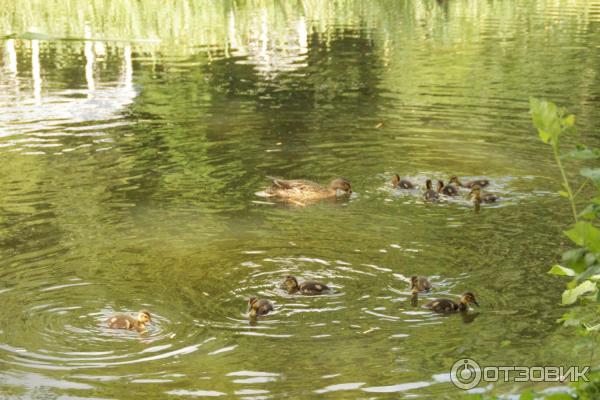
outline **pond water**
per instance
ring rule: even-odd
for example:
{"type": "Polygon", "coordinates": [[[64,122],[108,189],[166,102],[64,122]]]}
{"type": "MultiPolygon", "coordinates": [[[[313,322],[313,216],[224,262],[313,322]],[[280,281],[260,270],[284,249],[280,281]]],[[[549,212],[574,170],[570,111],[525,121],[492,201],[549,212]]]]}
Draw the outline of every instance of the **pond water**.
{"type": "MultiPolygon", "coordinates": [[[[32,10],[9,0],[0,2],[0,107],[0,392],[3,398],[186,398],[219,396],[244,399],[456,397],[464,393],[451,385],[448,374],[454,361],[468,356],[483,365],[587,365],[593,361],[588,351],[573,351],[573,333],[555,324],[565,310],[558,305],[564,282],[545,273],[568,244],[559,234],[570,221],[549,149],[538,141],[528,114],[528,96],[547,97],[577,114],[578,141],[597,144],[600,121],[600,1],[400,1],[206,2],[69,1],[69,7],[49,1],[32,10]],[[432,204],[421,202],[420,190],[404,193],[391,189],[389,182],[394,172],[414,179],[487,176],[501,201],[478,210],[463,199],[432,204]],[[349,199],[301,206],[269,202],[255,194],[270,184],[267,176],[310,179],[325,183],[340,175],[352,181],[354,193],[349,199]],[[420,307],[424,301],[442,295],[455,298],[467,289],[475,293],[482,307],[466,315],[440,316],[420,307]],[[133,312],[148,308],[154,317],[147,334],[113,332],[104,326],[111,312],[133,312]],[[309,297],[287,295],[277,287],[286,274],[322,281],[336,289],[333,295],[309,297]],[[429,275],[435,289],[413,306],[405,278],[413,274],[429,275]],[[276,312],[251,324],[245,315],[249,296],[269,298],[276,312]]],[[[491,394],[515,393],[532,384],[498,383],[474,390],[491,394]]]]}

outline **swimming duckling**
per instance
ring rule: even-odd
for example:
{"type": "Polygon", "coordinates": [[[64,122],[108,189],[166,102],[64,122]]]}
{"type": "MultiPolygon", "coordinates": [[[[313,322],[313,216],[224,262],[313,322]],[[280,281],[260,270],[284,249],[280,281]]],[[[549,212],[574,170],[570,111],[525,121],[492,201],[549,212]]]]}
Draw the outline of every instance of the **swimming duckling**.
{"type": "Polygon", "coordinates": [[[299,285],[297,279],[293,276],[287,276],[282,284],[283,288],[291,294],[295,293],[299,291],[303,294],[308,295],[316,295],[331,291],[331,289],[326,285],[321,283],[310,281],[305,281],[300,284],[299,285]]]}
{"type": "Polygon", "coordinates": [[[458,195],[458,189],[454,186],[450,184],[446,185],[445,186],[443,180],[438,180],[438,185],[437,192],[447,196],[454,196],[458,195]]]}
{"type": "Polygon", "coordinates": [[[432,181],[429,179],[427,179],[426,184],[426,190],[424,194],[424,199],[427,201],[437,201],[439,197],[438,193],[432,188],[432,181]]]}
{"type": "Polygon", "coordinates": [[[431,285],[427,278],[424,276],[411,276],[410,280],[411,288],[411,294],[415,294],[419,292],[426,292],[430,290],[431,289],[431,285]]]}
{"type": "Polygon", "coordinates": [[[476,204],[487,203],[491,203],[495,202],[499,199],[496,195],[488,193],[482,193],[480,188],[478,185],[474,185],[471,190],[470,193],[470,199],[476,204]]]}
{"type": "Polygon", "coordinates": [[[475,185],[477,185],[481,187],[485,187],[489,185],[489,181],[486,179],[481,179],[477,180],[469,181],[465,183],[460,182],[457,176],[452,176],[449,181],[450,183],[454,183],[459,186],[462,187],[467,188],[471,188],[475,185]]]}
{"type": "Polygon", "coordinates": [[[474,304],[479,307],[479,305],[474,296],[472,292],[466,292],[462,294],[458,303],[452,300],[448,299],[436,299],[424,305],[425,308],[429,308],[433,311],[440,313],[445,313],[464,312],[469,309],[468,304],[474,304]]]}
{"type": "Polygon", "coordinates": [[[151,321],[151,314],[147,311],[143,310],[138,313],[137,318],[130,315],[124,314],[118,314],[111,317],[107,320],[108,326],[109,328],[118,329],[135,330],[141,333],[146,331],[145,324],[152,322],[151,321]]]}
{"type": "Polygon", "coordinates": [[[406,179],[400,179],[400,175],[396,174],[392,177],[392,185],[394,189],[400,188],[403,189],[413,189],[415,188],[415,184],[406,179]]]}
{"type": "Polygon", "coordinates": [[[291,200],[316,200],[336,197],[339,195],[350,195],[352,191],[350,182],[346,179],[340,178],[333,180],[327,188],[314,182],[306,180],[287,180],[272,178],[273,185],[264,191],[269,195],[291,200]]]}
{"type": "Polygon", "coordinates": [[[273,304],[269,301],[264,299],[258,299],[253,297],[248,300],[249,310],[249,316],[254,319],[257,315],[261,316],[265,315],[274,310],[273,304]]]}

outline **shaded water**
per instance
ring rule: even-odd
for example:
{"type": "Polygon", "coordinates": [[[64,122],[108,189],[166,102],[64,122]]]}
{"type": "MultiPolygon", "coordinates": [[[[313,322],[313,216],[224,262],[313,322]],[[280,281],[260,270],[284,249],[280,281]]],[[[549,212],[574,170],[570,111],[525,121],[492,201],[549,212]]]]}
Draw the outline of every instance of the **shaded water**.
{"type": "MultiPolygon", "coordinates": [[[[265,2],[188,2],[144,7],[137,2],[73,2],[67,9],[49,1],[34,13],[1,0],[0,28],[9,35],[0,41],[0,302],[0,394],[22,398],[145,398],[221,396],[236,398],[382,398],[459,396],[447,377],[454,360],[469,356],[484,365],[588,365],[590,354],[573,354],[573,337],[554,323],[565,312],[557,306],[563,282],[545,273],[565,243],[559,233],[570,220],[563,201],[555,193],[558,178],[547,148],[535,138],[527,112],[529,95],[547,97],[577,113],[581,141],[593,143],[600,120],[600,1],[407,2],[385,1],[344,1],[326,5],[313,1],[288,4],[265,2]],[[464,199],[424,205],[419,192],[399,193],[388,186],[394,172],[423,181],[426,177],[487,176],[503,201],[476,212],[464,199]],[[267,175],[328,181],[340,175],[350,179],[355,193],[350,199],[304,207],[265,203],[254,194],[268,184],[267,175]],[[405,277],[416,273],[430,276],[435,290],[420,300],[473,290],[483,307],[467,316],[442,317],[411,304],[405,277]],[[148,334],[116,333],[104,327],[111,312],[135,311],[148,308],[155,317],[148,334]],[[306,297],[286,295],[277,285],[288,274],[322,281],[336,289],[332,296],[306,297]],[[247,297],[255,295],[273,300],[276,312],[252,325],[245,316],[247,297]]],[[[508,393],[525,387],[501,384],[484,387],[490,393],[508,393]]]]}

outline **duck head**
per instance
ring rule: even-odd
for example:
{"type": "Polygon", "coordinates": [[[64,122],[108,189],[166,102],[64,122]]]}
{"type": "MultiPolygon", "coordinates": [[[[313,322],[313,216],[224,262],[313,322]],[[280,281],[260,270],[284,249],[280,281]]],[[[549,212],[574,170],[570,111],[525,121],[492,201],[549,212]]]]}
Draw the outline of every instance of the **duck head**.
{"type": "Polygon", "coordinates": [[[395,174],[392,178],[391,182],[393,187],[393,188],[397,188],[399,184],[400,180],[400,176],[397,174],[395,174]]]}
{"type": "Polygon", "coordinates": [[[480,203],[481,201],[481,189],[479,185],[473,185],[470,192],[470,196],[471,200],[477,203],[480,203]]]}
{"type": "Polygon", "coordinates": [[[418,285],[418,277],[416,276],[411,276],[410,279],[410,287],[412,294],[415,294],[419,292],[418,285]]]}
{"type": "Polygon", "coordinates": [[[293,276],[288,275],[282,284],[283,288],[290,293],[293,293],[299,290],[299,285],[297,279],[293,276]]]}
{"type": "Polygon", "coordinates": [[[462,185],[457,176],[452,176],[449,181],[449,183],[453,183],[457,185],[458,186],[462,186],[462,185]]]}
{"type": "Polygon", "coordinates": [[[431,179],[427,179],[426,182],[426,186],[427,190],[432,190],[432,183],[431,179]]]}
{"type": "Polygon", "coordinates": [[[460,301],[461,303],[466,305],[471,304],[473,304],[479,307],[479,303],[477,302],[473,293],[471,292],[466,292],[462,294],[460,301]]]}
{"type": "Polygon", "coordinates": [[[444,188],[444,182],[442,180],[438,180],[437,187],[437,191],[441,193],[444,188]]]}
{"type": "Polygon", "coordinates": [[[351,185],[349,181],[343,178],[339,178],[334,180],[330,183],[329,188],[336,191],[336,193],[342,193],[348,195],[352,194],[352,192],[351,185]]]}
{"type": "Polygon", "coordinates": [[[151,315],[148,311],[144,310],[143,310],[138,313],[137,320],[142,324],[146,324],[152,322],[151,315]]]}

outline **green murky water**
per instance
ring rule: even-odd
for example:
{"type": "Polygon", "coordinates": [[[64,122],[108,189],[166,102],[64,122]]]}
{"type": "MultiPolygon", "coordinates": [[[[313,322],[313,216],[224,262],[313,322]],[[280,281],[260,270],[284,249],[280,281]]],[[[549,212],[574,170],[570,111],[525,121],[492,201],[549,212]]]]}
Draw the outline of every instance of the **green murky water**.
{"type": "MultiPolygon", "coordinates": [[[[239,1],[123,2],[71,0],[27,4],[0,0],[0,93],[0,391],[3,398],[149,398],[219,396],[244,399],[457,397],[461,393],[448,382],[452,362],[467,356],[485,365],[588,365],[589,353],[573,352],[572,334],[554,324],[563,311],[557,306],[563,282],[545,273],[565,244],[559,233],[569,220],[563,200],[556,195],[557,175],[547,148],[540,144],[530,126],[527,101],[530,95],[551,98],[578,115],[579,140],[594,143],[600,123],[600,1],[375,1],[301,2],[239,1]],[[387,183],[394,172],[413,177],[486,176],[502,201],[477,212],[464,200],[424,205],[418,194],[394,192],[387,183]],[[327,181],[341,175],[351,180],[355,192],[349,200],[300,207],[264,203],[254,194],[268,185],[267,175],[327,181]],[[440,317],[411,304],[404,277],[415,273],[431,276],[435,291],[420,300],[473,290],[483,306],[467,316],[440,317]],[[105,328],[104,319],[114,311],[133,311],[148,308],[156,319],[146,335],[113,332],[105,328]],[[286,274],[323,281],[335,288],[335,295],[315,297],[289,296],[276,287],[286,274]],[[245,317],[246,299],[253,294],[273,300],[277,311],[252,326],[245,317]]],[[[503,395],[528,387],[505,382],[476,389],[503,395]]]]}

